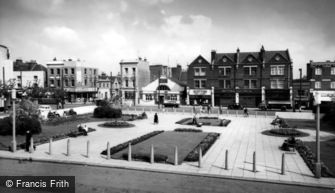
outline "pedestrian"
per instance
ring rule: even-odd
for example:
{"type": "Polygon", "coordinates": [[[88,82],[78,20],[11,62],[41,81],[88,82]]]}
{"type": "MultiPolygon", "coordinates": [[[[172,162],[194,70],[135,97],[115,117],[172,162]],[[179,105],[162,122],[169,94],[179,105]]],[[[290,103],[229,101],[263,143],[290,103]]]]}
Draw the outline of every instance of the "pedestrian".
{"type": "Polygon", "coordinates": [[[193,118],[192,124],[194,125],[198,125],[197,122],[197,115],[196,112],[193,118]]]}
{"type": "Polygon", "coordinates": [[[248,110],[245,106],[244,111],[244,116],[247,117],[248,117],[248,110]]]}
{"type": "Polygon", "coordinates": [[[158,124],[158,122],[159,122],[157,113],[155,113],[154,118],[154,124],[158,124]]]}
{"type": "Polygon", "coordinates": [[[222,114],[223,113],[221,104],[219,107],[219,113],[222,114]]]}
{"type": "Polygon", "coordinates": [[[196,109],[194,104],[193,107],[193,113],[196,114],[196,109]]]}
{"type": "Polygon", "coordinates": [[[212,113],[211,112],[211,105],[209,103],[207,107],[208,114],[212,113]]]}
{"type": "Polygon", "coordinates": [[[31,142],[32,134],[30,130],[28,129],[26,132],[26,137],[25,150],[28,151],[29,151],[29,146],[30,148],[31,142]]]}

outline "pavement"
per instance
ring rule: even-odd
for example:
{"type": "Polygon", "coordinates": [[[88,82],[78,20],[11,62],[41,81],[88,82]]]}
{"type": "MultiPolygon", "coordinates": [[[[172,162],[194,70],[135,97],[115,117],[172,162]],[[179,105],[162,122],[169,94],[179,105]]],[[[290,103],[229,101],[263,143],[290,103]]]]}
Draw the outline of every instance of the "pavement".
{"type": "MultiPolygon", "coordinates": [[[[49,143],[45,144],[39,145],[34,153],[30,153],[20,150],[14,153],[6,151],[0,151],[0,157],[19,158],[25,158],[34,160],[54,161],[64,163],[75,163],[88,164],[110,167],[116,167],[155,171],[220,177],[227,178],[246,179],[278,183],[306,185],[320,187],[330,187],[335,188],[335,178],[324,178],[316,179],[301,157],[297,152],[285,153],[285,175],[281,175],[282,156],[284,152],[279,149],[285,138],[262,135],[261,132],[274,127],[270,124],[275,116],[254,116],[244,117],[240,115],[233,114],[229,115],[220,115],[220,118],[230,119],[232,122],[226,127],[203,126],[201,129],[205,132],[217,132],[221,134],[219,138],[205,155],[202,160],[202,166],[200,169],[197,162],[184,162],[178,166],[156,163],[152,164],[138,161],[108,160],[100,154],[106,147],[108,141],[111,147],[143,135],[155,130],[173,130],[177,128],[194,128],[193,126],[179,125],[174,123],[182,118],[192,117],[191,113],[159,113],[159,125],[153,125],[153,118],[154,112],[147,112],[149,119],[132,121],[135,127],[122,129],[118,128],[103,128],[98,125],[104,122],[85,123],[89,127],[95,128],[96,132],[92,132],[87,136],[82,136],[75,138],[70,138],[70,156],[66,156],[68,139],[59,140],[52,143],[52,155],[49,154],[49,143]],[[256,152],[256,172],[252,171],[253,152],[256,152]],[[228,149],[228,170],[224,169],[225,163],[225,153],[228,149]],[[89,141],[89,157],[87,157],[87,141],[89,141]]],[[[321,135],[335,138],[332,134],[321,132],[321,135]]],[[[304,140],[313,140],[313,136],[300,139],[304,140]]],[[[123,113],[135,113],[134,111],[123,113]]]]}

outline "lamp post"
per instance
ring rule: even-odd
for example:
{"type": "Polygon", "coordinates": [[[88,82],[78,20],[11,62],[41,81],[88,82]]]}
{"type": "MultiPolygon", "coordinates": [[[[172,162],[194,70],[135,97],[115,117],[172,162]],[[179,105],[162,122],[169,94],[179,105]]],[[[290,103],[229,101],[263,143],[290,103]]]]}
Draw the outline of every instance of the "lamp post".
{"type": "Polygon", "coordinates": [[[15,152],[16,152],[16,127],[15,123],[16,119],[15,104],[16,96],[16,89],[14,88],[12,89],[12,93],[13,109],[13,122],[12,126],[13,124],[12,133],[13,137],[12,146],[13,144],[12,151],[15,152]]]}
{"type": "Polygon", "coordinates": [[[300,77],[299,83],[300,82],[299,90],[298,95],[299,93],[299,112],[301,108],[301,102],[302,88],[302,69],[300,68],[299,67],[300,77]]]}
{"type": "Polygon", "coordinates": [[[315,176],[316,178],[320,178],[321,176],[321,170],[320,153],[320,141],[319,137],[320,127],[320,108],[321,100],[320,93],[317,91],[316,91],[314,96],[316,108],[316,155],[315,172],[315,176]]]}

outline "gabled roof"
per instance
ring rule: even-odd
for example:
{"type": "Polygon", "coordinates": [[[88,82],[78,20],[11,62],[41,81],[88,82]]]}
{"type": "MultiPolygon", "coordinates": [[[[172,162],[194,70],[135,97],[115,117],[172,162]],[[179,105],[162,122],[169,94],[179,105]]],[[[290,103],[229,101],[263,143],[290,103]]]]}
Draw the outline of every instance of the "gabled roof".
{"type": "MultiPolygon", "coordinates": [[[[167,83],[163,84],[161,82],[161,85],[165,85],[169,87],[171,91],[177,91],[179,92],[184,91],[184,85],[180,84],[174,80],[173,80],[170,78],[165,78],[167,79],[167,83]]],[[[157,79],[153,81],[149,83],[149,84],[142,88],[142,91],[151,92],[152,92],[156,91],[159,85],[159,79],[157,79]]]]}
{"type": "Polygon", "coordinates": [[[196,57],[196,59],[191,62],[190,65],[199,64],[211,65],[210,64],[202,55],[198,55],[200,56],[196,57]],[[198,62],[201,61],[201,63],[198,62]]]}

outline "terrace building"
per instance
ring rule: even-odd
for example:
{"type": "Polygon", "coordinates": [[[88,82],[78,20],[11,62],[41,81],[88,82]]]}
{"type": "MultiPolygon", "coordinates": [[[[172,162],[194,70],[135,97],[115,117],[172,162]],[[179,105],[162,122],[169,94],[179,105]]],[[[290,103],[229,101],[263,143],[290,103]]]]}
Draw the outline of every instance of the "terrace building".
{"type": "Polygon", "coordinates": [[[111,76],[107,76],[107,74],[106,73],[102,73],[102,74],[98,76],[97,85],[98,93],[97,98],[99,99],[110,100],[111,98],[111,93],[112,87],[111,76]]]}
{"type": "Polygon", "coordinates": [[[89,67],[83,61],[77,60],[77,61],[69,59],[70,60],[58,60],[55,58],[54,60],[47,63],[47,70],[48,68],[47,77],[47,86],[50,88],[54,88],[63,89],[66,93],[66,97],[69,102],[78,102],[87,101],[96,97],[97,91],[97,85],[96,85],[98,77],[98,69],[96,68],[89,67]]]}
{"type": "Polygon", "coordinates": [[[188,96],[190,104],[206,103],[225,106],[235,103],[250,107],[256,107],[262,102],[270,105],[284,105],[291,108],[293,101],[292,78],[292,63],[288,50],[266,51],[263,46],[259,52],[241,52],[238,48],[235,53],[216,53],[216,51],[211,51],[211,59],[209,63],[204,57],[199,56],[189,65],[188,72],[188,96]]]}
{"type": "Polygon", "coordinates": [[[151,82],[157,79],[161,76],[166,76],[164,77],[170,78],[172,76],[172,72],[170,67],[164,65],[158,64],[154,65],[150,65],[149,67],[150,71],[150,82],[151,82]]]}
{"type": "Polygon", "coordinates": [[[14,62],[14,71],[13,73],[16,80],[15,82],[15,86],[17,89],[28,88],[37,87],[44,88],[46,84],[46,78],[47,68],[42,65],[36,63],[36,61],[23,62],[23,61],[19,59],[14,62]]]}

